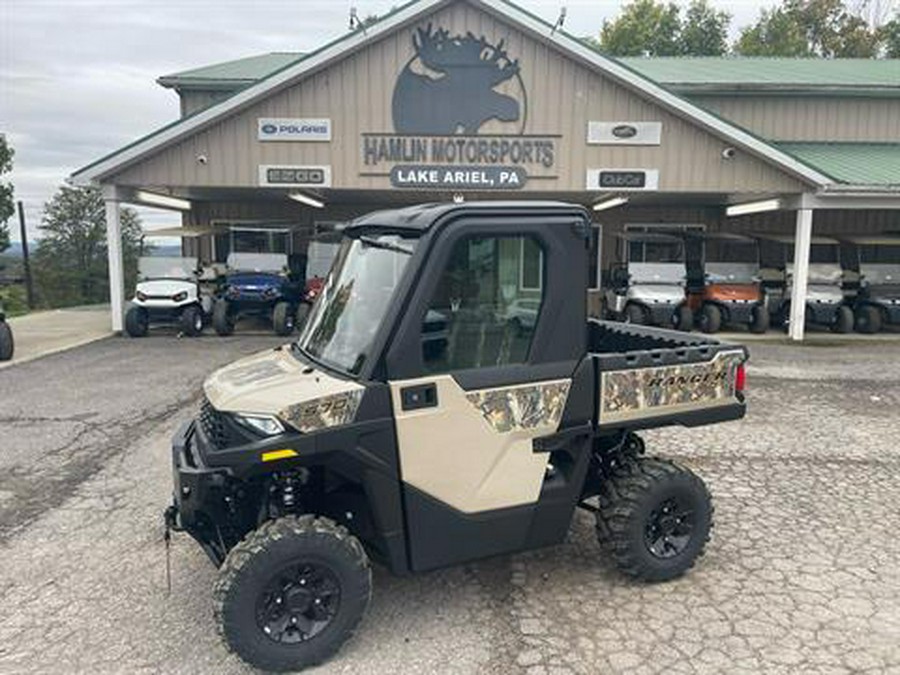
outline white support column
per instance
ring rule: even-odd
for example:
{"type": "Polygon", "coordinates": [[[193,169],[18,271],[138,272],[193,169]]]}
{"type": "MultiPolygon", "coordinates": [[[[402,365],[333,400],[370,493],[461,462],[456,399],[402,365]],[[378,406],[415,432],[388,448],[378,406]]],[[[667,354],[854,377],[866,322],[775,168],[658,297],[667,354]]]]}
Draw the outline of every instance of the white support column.
{"type": "Polygon", "coordinates": [[[797,341],[802,341],[804,337],[806,302],[812,230],[813,210],[806,208],[797,209],[794,259],[790,313],[790,339],[797,341]]]}
{"type": "Polygon", "coordinates": [[[112,330],[117,333],[123,331],[124,303],[124,272],[121,229],[121,210],[120,203],[117,199],[106,196],[105,204],[108,257],[112,330]]]}

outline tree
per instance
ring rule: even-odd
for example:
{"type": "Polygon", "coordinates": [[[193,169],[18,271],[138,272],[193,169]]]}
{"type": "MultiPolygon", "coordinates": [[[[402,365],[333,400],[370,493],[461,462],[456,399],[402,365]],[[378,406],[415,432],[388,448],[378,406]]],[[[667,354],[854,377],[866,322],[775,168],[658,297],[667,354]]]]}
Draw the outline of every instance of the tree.
{"type": "Polygon", "coordinates": [[[717,56],[727,52],[727,35],[731,17],[727,12],[713,10],[706,0],[693,0],[682,22],[679,6],[671,2],[667,4],[656,0],[634,0],[631,4],[625,6],[617,19],[604,22],[600,36],[599,49],[605,53],[616,56],[679,56],[717,56]]]}
{"type": "Polygon", "coordinates": [[[781,5],[770,10],[763,10],[755,25],[743,29],[734,50],[741,55],[760,56],[851,58],[872,58],[877,56],[880,48],[880,30],[870,28],[864,19],[850,11],[842,0],[784,0],[781,5]]]}
{"type": "MultiPolygon", "coordinates": [[[[99,187],[79,188],[63,186],[45,206],[41,227],[42,237],[33,257],[33,268],[36,292],[42,306],[57,307],[108,302],[109,298],[108,267],[104,200],[99,187]]],[[[126,287],[133,287],[136,278],[141,232],[139,217],[132,209],[123,208],[121,218],[126,287]]]]}
{"type": "MultiPolygon", "coordinates": [[[[10,247],[10,234],[7,222],[14,214],[14,189],[12,184],[0,180],[0,254],[10,247]]],[[[12,171],[14,151],[8,144],[5,135],[0,134],[0,178],[12,171]]]]}
{"type": "Polygon", "coordinates": [[[727,39],[729,26],[731,21],[731,15],[726,12],[713,9],[705,0],[693,0],[688,9],[679,35],[680,53],[687,56],[721,56],[728,51],[727,39]]]}
{"type": "Polygon", "coordinates": [[[886,58],[900,58],[900,10],[890,22],[884,24],[879,30],[879,37],[883,47],[883,53],[886,58]]]}

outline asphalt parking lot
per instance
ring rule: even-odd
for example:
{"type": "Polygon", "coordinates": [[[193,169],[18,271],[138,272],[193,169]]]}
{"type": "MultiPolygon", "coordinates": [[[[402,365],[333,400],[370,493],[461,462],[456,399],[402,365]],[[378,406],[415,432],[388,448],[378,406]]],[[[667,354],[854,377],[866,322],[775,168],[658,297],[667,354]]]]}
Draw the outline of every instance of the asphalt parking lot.
{"type": "MultiPolygon", "coordinates": [[[[376,569],[374,601],[358,635],[320,673],[521,673],[528,675],[575,673],[789,673],[900,672],[900,480],[900,341],[855,342],[845,347],[837,339],[808,347],[753,343],[749,382],[750,415],[743,421],[708,428],[660,430],[646,435],[649,451],[683,461],[708,480],[716,505],[716,528],[706,556],[687,577],[662,585],[642,585],[623,579],[599,553],[590,516],[579,512],[564,545],[399,580],[376,569]]],[[[210,594],[216,571],[187,537],[175,537],[172,550],[172,594],[167,597],[160,513],[170,492],[169,437],[180,421],[191,416],[205,373],[239,356],[279,344],[277,337],[187,338],[160,336],[139,340],[112,338],[0,371],[0,673],[247,672],[221,645],[212,623],[210,594]]]]}

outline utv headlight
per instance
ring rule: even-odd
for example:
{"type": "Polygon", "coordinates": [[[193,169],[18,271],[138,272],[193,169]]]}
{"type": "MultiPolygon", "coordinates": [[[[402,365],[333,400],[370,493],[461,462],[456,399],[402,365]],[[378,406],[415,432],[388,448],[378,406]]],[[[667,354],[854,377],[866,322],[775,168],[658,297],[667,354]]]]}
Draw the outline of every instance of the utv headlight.
{"type": "Polygon", "coordinates": [[[256,433],[266,436],[273,436],[285,432],[284,426],[276,417],[267,415],[246,415],[234,413],[233,416],[236,422],[242,426],[256,433]]]}
{"type": "Polygon", "coordinates": [[[174,302],[181,302],[187,299],[188,295],[187,291],[183,291],[176,294],[172,298],[174,302]]]}

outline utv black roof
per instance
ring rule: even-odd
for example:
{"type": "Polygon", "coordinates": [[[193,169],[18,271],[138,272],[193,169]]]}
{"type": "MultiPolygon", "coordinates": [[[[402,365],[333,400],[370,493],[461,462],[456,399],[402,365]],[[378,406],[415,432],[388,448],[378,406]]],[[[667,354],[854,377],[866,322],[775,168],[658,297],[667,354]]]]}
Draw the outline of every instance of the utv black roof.
{"type": "Polygon", "coordinates": [[[553,201],[521,201],[482,201],[455,203],[428,203],[399,209],[378,211],[363,216],[351,222],[343,231],[347,234],[357,230],[379,229],[406,230],[421,232],[426,231],[436,224],[461,216],[482,215],[492,216],[526,214],[530,216],[545,214],[555,216],[571,216],[577,220],[589,222],[591,218],[586,208],[580,205],[553,201]]]}

